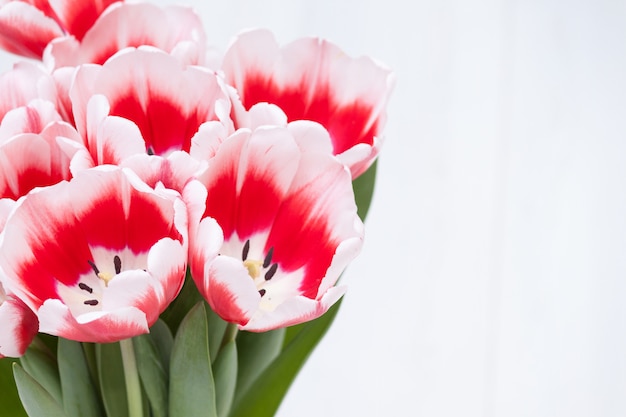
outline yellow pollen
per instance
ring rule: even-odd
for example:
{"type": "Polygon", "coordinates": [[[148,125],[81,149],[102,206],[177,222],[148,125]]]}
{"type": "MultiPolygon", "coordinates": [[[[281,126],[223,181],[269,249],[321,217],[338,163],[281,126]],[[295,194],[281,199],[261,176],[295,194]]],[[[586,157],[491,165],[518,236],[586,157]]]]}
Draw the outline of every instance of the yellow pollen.
{"type": "Polygon", "coordinates": [[[96,275],[105,282],[105,286],[108,286],[109,281],[115,276],[111,274],[105,272],[101,272],[96,275]]]}
{"type": "Polygon", "coordinates": [[[260,276],[261,268],[263,262],[259,260],[246,260],[243,262],[244,266],[248,269],[248,272],[251,278],[255,279],[260,276]]]}

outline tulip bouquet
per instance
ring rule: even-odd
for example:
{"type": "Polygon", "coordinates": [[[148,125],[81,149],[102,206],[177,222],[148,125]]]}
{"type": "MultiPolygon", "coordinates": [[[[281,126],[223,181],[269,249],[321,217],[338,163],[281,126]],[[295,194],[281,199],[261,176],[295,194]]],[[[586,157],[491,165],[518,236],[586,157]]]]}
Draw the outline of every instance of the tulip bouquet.
{"type": "Polygon", "coordinates": [[[2,416],[132,417],[273,416],[303,363],[331,324],[346,287],[335,285],[346,266],[359,252],[363,239],[363,220],[371,199],[387,101],[394,80],[390,70],[368,58],[350,58],[329,41],[306,37],[281,47],[267,30],[251,30],[237,35],[221,57],[210,54],[200,18],[189,8],[107,0],[0,1],[0,48],[26,58],[0,77],[0,324],[0,407],[2,416]]]}

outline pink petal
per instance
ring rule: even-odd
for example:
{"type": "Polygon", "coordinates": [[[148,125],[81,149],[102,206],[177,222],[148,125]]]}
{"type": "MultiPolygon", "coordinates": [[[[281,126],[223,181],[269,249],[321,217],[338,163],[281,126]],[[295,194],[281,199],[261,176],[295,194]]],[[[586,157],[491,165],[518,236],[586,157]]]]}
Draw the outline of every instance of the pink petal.
{"type": "Polygon", "coordinates": [[[44,49],[49,42],[56,37],[63,36],[62,30],[54,20],[48,17],[40,10],[26,3],[19,1],[13,1],[0,6],[0,47],[10,52],[32,58],[38,59],[42,56],[44,49]]]}
{"type": "Polygon", "coordinates": [[[54,103],[39,99],[35,99],[25,106],[15,108],[7,113],[0,124],[0,143],[4,142],[11,137],[23,133],[41,133],[47,125],[53,122],[60,121],[61,117],[56,110],[54,103]]]}
{"type": "Polygon", "coordinates": [[[144,182],[154,188],[159,183],[163,184],[166,188],[175,190],[182,194],[187,183],[193,179],[195,175],[203,170],[205,164],[191,157],[187,152],[177,151],[172,153],[166,158],[155,155],[139,154],[133,155],[123,160],[119,166],[127,167],[137,174],[144,182]]]}
{"type": "Polygon", "coordinates": [[[72,113],[72,105],[69,94],[70,86],[74,77],[75,72],[75,68],[68,68],[56,69],[52,74],[52,76],[57,94],[57,109],[65,121],[75,125],[74,117],[72,113]]]}
{"type": "Polygon", "coordinates": [[[243,330],[257,332],[261,332],[289,326],[309,321],[319,317],[323,314],[346,293],[346,287],[332,287],[318,300],[313,300],[306,297],[300,296],[289,299],[270,312],[259,312],[245,325],[239,328],[243,330]]]}
{"type": "Polygon", "coordinates": [[[218,255],[224,241],[222,229],[214,219],[208,217],[203,219],[199,224],[195,222],[193,218],[190,218],[190,236],[189,259],[189,264],[192,276],[197,286],[201,293],[208,295],[209,279],[207,272],[209,267],[218,255]]]}
{"type": "MultiPolygon", "coordinates": [[[[261,30],[245,32],[237,38],[225,55],[223,67],[227,82],[237,88],[246,110],[258,103],[267,102],[278,105],[286,114],[289,121],[300,120],[311,120],[321,123],[330,133],[333,144],[333,154],[340,154],[359,144],[364,144],[375,149],[350,167],[355,177],[371,164],[376,155],[375,138],[380,136],[385,120],[385,108],[393,83],[393,76],[389,70],[365,57],[354,59],[347,56],[337,47],[329,42],[312,38],[304,38],[280,48],[270,32],[261,30]]],[[[241,122],[238,117],[238,127],[241,122]]]]}
{"type": "Polygon", "coordinates": [[[15,206],[16,202],[9,198],[0,198],[0,234],[4,228],[4,226],[9,215],[15,206]]]}
{"type": "Polygon", "coordinates": [[[54,38],[45,48],[42,55],[42,60],[46,67],[57,70],[67,67],[74,67],[79,65],[79,59],[81,50],[81,43],[74,37],[70,35],[54,38]]]}
{"type": "Polygon", "coordinates": [[[109,103],[105,96],[99,95],[94,95],[87,104],[86,146],[92,157],[95,165],[111,164],[118,165],[125,159],[131,156],[145,153],[145,144],[137,125],[131,121],[121,117],[109,116],[109,103]]]}
{"type": "Polygon", "coordinates": [[[12,138],[0,146],[0,198],[10,198],[15,200],[31,191],[34,187],[41,187],[55,184],[70,177],[69,164],[71,159],[65,155],[55,141],[46,140],[43,136],[34,134],[22,134],[12,138]]]}
{"type": "Polygon", "coordinates": [[[213,310],[225,320],[243,325],[248,322],[258,307],[261,297],[253,281],[248,274],[247,270],[239,260],[219,255],[208,267],[208,288],[198,288],[206,298],[213,310]]]}
{"type": "Polygon", "coordinates": [[[1,283],[0,285],[0,322],[2,325],[0,328],[0,357],[18,357],[22,356],[38,331],[39,324],[35,315],[22,301],[10,295],[5,294],[1,283]]]}
{"type": "Polygon", "coordinates": [[[189,154],[198,161],[208,161],[213,157],[222,143],[234,132],[228,125],[217,121],[211,121],[201,124],[198,130],[191,139],[191,142],[189,154]]]}
{"type": "Polygon", "coordinates": [[[119,0],[78,1],[74,0],[49,0],[49,3],[62,25],[68,33],[74,36],[80,41],[85,34],[94,24],[98,18],[108,6],[119,0]]]}
{"type": "Polygon", "coordinates": [[[110,343],[149,332],[149,326],[144,312],[135,307],[127,307],[108,312],[101,312],[83,316],[80,322],[73,316],[67,306],[57,299],[47,299],[38,310],[37,315],[39,319],[41,332],[50,334],[81,342],[100,343],[110,343]]]}
{"type": "MultiPolygon", "coordinates": [[[[186,238],[184,244],[171,239],[165,238],[156,243],[151,249],[148,255],[148,270],[155,285],[155,289],[156,303],[164,308],[171,303],[178,294],[182,288],[186,274],[188,248],[186,238]]],[[[159,314],[148,318],[150,325],[154,324],[159,314]]],[[[143,311],[155,311],[149,304],[144,306],[143,311]]],[[[185,219],[184,230],[188,227],[186,223],[187,218],[185,214],[185,219]]]]}
{"type": "Polygon", "coordinates": [[[15,108],[28,105],[34,99],[43,99],[54,103],[57,102],[57,92],[54,79],[42,68],[33,63],[27,62],[19,62],[13,66],[11,70],[0,75],[0,121],[4,118],[6,113],[15,108]]]}
{"type": "Polygon", "coordinates": [[[244,239],[256,232],[269,229],[290,185],[299,163],[298,149],[286,129],[270,128],[258,128],[252,135],[245,131],[239,131],[229,138],[222,144],[204,176],[209,195],[205,214],[217,220],[222,228],[226,240],[237,230],[238,236],[244,239]],[[254,216],[248,216],[246,211],[254,210],[254,216]]]}

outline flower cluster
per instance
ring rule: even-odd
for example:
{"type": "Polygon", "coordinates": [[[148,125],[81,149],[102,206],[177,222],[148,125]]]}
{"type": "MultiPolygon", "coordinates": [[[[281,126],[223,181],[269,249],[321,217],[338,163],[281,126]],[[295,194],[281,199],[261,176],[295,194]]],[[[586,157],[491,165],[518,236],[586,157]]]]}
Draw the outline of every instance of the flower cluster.
{"type": "Polygon", "coordinates": [[[219,316],[245,330],[262,331],[299,323],[319,317],[344,294],[345,288],[335,284],[342,271],[361,249],[363,228],[354,199],[352,180],[365,172],[380,152],[386,104],[394,78],[389,70],[368,58],[351,58],[330,42],[308,37],[281,47],[268,30],[251,30],[236,37],[218,63],[208,57],[206,37],[198,16],[190,8],[115,1],[4,1],[0,7],[0,48],[28,57],[0,77],[0,356],[20,356],[38,331],[82,342],[107,343],[146,333],[181,290],[188,270],[200,293],[219,316]]]}

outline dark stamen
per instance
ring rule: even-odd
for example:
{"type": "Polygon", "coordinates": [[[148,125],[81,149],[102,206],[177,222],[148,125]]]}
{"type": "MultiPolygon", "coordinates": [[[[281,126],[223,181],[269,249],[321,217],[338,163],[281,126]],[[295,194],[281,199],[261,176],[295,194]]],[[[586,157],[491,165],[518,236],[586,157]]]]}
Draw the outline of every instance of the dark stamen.
{"type": "Polygon", "coordinates": [[[114,259],[115,274],[120,274],[121,270],[121,260],[119,256],[115,254],[114,259]]]}
{"type": "Polygon", "coordinates": [[[259,289],[259,293],[261,296],[262,297],[265,295],[266,291],[265,289],[261,289],[260,291],[259,289]]]}
{"type": "Polygon", "coordinates": [[[146,150],[148,155],[153,155],[155,154],[154,150],[152,146],[148,146],[146,150]]]}
{"type": "Polygon", "coordinates": [[[274,247],[271,247],[266,256],[263,263],[263,267],[266,268],[270,265],[272,259],[274,247]]]}
{"type": "Polygon", "coordinates": [[[245,243],[242,252],[242,260],[245,261],[247,260],[248,255],[250,247],[250,240],[248,239],[245,243]]]}
{"type": "Polygon", "coordinates": [[[90,293],[93,293],[93,289],[89,286],[88,285],[81,282],[80,284],[79,282],[79,288],[82,290],[86,291],[90,293]]]}
{"type": "Polygon", "coordinates": [[[97,267],[93,261],[87,260],[88,263],[92,268],[95,274],[98,276],[100,273],[99,269],[97,267]]]}
{"type": "Polygon", "coordinates": [[[88,300],[84,301],[84,304],[87,305],[94,306],[99,304],[98,300],[94,299],[90,300],[88,300]]]}
{"type": "Polygon", "coordinates": [[[270,280],[275,274],[277,272],[278,264],[274,263],[270,268],[265,274],[265,280],[270,280]]]}

